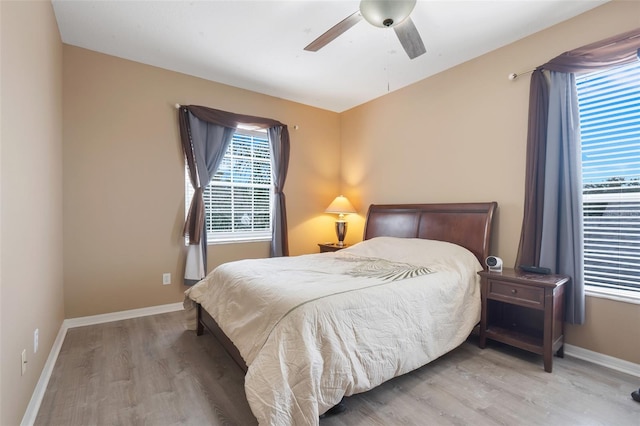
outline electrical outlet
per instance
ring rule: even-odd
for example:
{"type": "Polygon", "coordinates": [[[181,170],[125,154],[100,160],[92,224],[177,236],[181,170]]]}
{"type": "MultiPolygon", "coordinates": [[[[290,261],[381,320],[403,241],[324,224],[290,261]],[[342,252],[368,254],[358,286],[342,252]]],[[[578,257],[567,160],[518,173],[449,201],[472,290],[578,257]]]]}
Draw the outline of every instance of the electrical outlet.
{"type": "Polygon", "coordinates": [[[27,363],[27,354],[26,349],[23,349],[21,356],[21,375],[23,375],[26,373],[27,363]]]}
{"type": "Polygon", "coordinates": [[[33,347],[34,354],[36,354],[38,350],[39,338],[39,329],[36,328],[34,332],[34,336],[33,347]]]}
{"type": "Polygon", "coordinates": [[[162,279],[162,283],[163,285],[167,285],[171,284],[171,273],[163,273],[162,279]]]}

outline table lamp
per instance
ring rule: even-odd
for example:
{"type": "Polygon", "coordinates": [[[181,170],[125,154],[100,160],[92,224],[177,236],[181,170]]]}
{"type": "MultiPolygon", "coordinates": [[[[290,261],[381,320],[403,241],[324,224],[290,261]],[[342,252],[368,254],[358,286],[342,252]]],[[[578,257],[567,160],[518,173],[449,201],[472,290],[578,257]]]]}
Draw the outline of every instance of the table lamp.
{"type": "Polygon", "coordinates": [[[338,219],[335,223],[335,227],[338,240],[338,246],[343,246],[347,230],[347,223],[344,219],[344,215],[351,213],[356,213],[356,210],[346,197],[340,195],[334,199],[324,212],[329,213],[338,214],[338,219]]]}

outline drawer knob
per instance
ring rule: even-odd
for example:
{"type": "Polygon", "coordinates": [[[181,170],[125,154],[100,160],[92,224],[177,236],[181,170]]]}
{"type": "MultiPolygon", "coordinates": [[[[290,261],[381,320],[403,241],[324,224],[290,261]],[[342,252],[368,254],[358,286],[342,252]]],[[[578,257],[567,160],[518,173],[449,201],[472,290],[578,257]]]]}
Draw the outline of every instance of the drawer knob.
{"type": "Polygon", "coordinates": [[[512,294],[516,294],[517,293],[517,289],[511,289],[512,294]]]}

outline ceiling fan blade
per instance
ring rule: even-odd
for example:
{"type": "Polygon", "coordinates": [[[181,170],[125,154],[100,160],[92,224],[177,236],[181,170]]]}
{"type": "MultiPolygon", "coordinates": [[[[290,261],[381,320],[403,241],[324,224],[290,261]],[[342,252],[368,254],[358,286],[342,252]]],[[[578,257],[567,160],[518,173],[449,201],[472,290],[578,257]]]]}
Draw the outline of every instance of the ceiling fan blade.
{"type": "Polygon", "coordinates": [[[407,17],[403,22],[393,27],[398,38],[410,59],[413,59],[427,52],[418,31],[410,17],[407,17]]]}
{"type": "Polygon", "coordinates": [[[303,49],[307,51],[317,51],[322,48],[356,24],[362,20],[362,16],[358,10],[328,30],[303,49]]]}

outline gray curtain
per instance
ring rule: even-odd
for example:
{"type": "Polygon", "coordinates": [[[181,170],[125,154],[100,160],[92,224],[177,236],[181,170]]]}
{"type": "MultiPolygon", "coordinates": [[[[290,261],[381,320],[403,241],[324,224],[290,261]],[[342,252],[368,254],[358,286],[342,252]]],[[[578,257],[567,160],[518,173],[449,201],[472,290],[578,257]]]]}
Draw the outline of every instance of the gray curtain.
{"type": "Polygon", "coordinates": [[[552,270],[572,277],[571,295],[566,298],[566,320],[572,323],[582,323],[584,319],[584,276],[582,192],[581,151],[580,129],[577,94],[574,74],[551,72],[544,183],[543,219],[541,239],[540,260],[539,264],[552,270]]]}
{"type": "Polygon", "coordinates": [[[185,108],[182,112],[188,116],[187,134],[189,138],[190,150],[185,150],[185,156],[188,151],[192,158],[192,162],[187,161],[189,168],[190,179],[194,189],[194,195],[192,199],[188,215],[187,223],[189,223],[189,217],[193,215],[201,217],[200,223],[192,229],[185,227],[185,231],[189,238],[189,245],[186,255],[184,281],[185,285],[193,285],[205,277],[207,269],[207,232],[204,224],[205,220],[203,192],[217,170],[232,139],[236,129],[235,127],[226,127],[200,120],[185,108]]]}
{"type": "Polygon", "coordinates": [[[277,120],[233,113],[195,105],[179,107],[179,121],[181,141],[189,172],[190,180],[194,188],[194,196],[191,202],[184,228],[184,235],[189,237],[185,269],[185,285],[192,285],[204,277],[207,271],[207,242],[205,226],[205,210],[203,198],[203,190],[216,172],[238,124],[244,124],[268,130],[273,159],[273,177],[275,189],[273,233],[271,247],[271,256],[288,256],[288,244],[285,196],[283,190],[288,167],[290,143],[288,127],[277,120]]]}
{"type": "Polygon", "coordinates": [[[575,96],[575,73],[589,72],[626,64],[637,60],[640,53],[640,28],[564,53],[539,67],[533,73],[531,82],[527,144],[527,169],[523,223],[516,265],[525,264],[550,267],[554,272],[572,276],[571,287],[566,295],[567,305],[565,318],[569,323],[584,324],[583,242],[581,233],[572,232],[582,219],[582,203],[573,193],[576,187],[581,187],[581,159],[578,152],[566,152],[580,147],[579,134],[570,130],[577,125],[577,104],[575,96]],[[543,69],[553,73],[550,98],[543,95],[549,91],[547,81],[543,74],[543,69]],[[573,182],[563,182],[570,178],[573,182]]]}
{"type": "Polygon", "coordinates": [[[194,148],[198,177],[202,187],[206,187],[213,177],[222,161],[235,132],[237,127],[226,127],[206,122],[199,119],[189,112],[189,120],[194,148]]]}
{"type": "Polygon", "coordinates": [[[543,70],[539,68],[533,71],[531,79],[529,105],[529,116],[527,142],[524,213],[520,241],[515,266],[522,265],[540,265],[540,254],[542,231],[546,153],[547,125],[549,101],[549,91],[543,70]]]}
{"type": "Polygon", "coordinates": [[[272,158],[272,171],[274,187],[274,193],[272,221],[272,238],[270,248],[270,253],[271,257],[278,257],[288,255],[288,243],[285,195],[283,189],[287,174],[289,159],[289,139],[282,138],[283,126],[275,126],[268,129],[272,158]]]}

